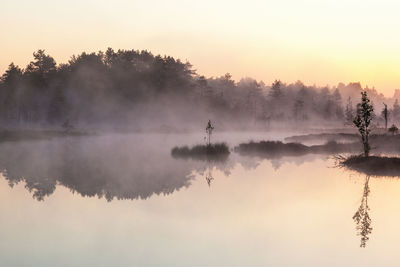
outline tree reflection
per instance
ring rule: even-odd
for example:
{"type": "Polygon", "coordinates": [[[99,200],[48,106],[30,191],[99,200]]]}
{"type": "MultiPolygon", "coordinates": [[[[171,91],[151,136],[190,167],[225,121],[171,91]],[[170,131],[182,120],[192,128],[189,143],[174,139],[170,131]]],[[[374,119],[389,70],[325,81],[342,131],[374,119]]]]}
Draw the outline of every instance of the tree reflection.
{"type": "Polygon", "coordinates": [[[215,169],[223,171],[226,175],[233,166],[234,162],[208,161],[206,167],[203,160],[177,160],[171,157],[169,148],[162,146],[163,140],[159,138],[144,141],[138,136],[108,136],[71,138],[49,140],[7,143],[0,144],[0,169],[11,187],[19,183],[24,183],[26,189],[32,194],[33,198],[41,201],[54,193],[57,186],[64,186],[72,192],[85,197],[93,197],[104,198],[108,201],[115,199],[146,199],[154,195],[168,195],[190,186],[196,173],[203,175],[210,169],[209,182],[211,186],[212,178],[211,170],[215,169]]]}
{"type": "MultiPolygon", "coordinates": [[[[108,136],[78,137],[59,139],[17,142],[12,143],[6,142],[0,144],[0,170],[11,187],[19,183],[24,183],[26,189],[38,200],[43,200],[54,193],[57,186],[63,186],[84,197],[93,197],[104,198],[109,201],[116,199],[145,199],[155,195],[166,195],[171,194],[183,188],[189,187],[196,174],[203,176],[210,187],[214,179],[212,172],[214,169],[220,171],[227,176],[238,163],[246,169],[254,169],[265,159],[257,159],[250,157],[243,157],[236,154],[224,160],[205,159],[178,159],[171,157],[170,149],[159,136],[149,137],[144,141],[141,136],[106,135],[108,136]]],[[[315,160],[310,156],[305,157],[285,158],[279,159],[283,162],[294,162],[301,164],[306,161],[315,160]]],[[[173,140],[174,146],[177,140],[173,140]]]]}
{"type": "Polygon", "coordinates": [[[212,175],[211,169],[209,167],[208,170],[206,174],[205,178],[209,187],[210,187],[212,182],[214,179],[212,175]]]}
{"type": "Polygon", "coordinates": [[[368,202],[368,196],[370,192],[369,186],[369,182],[370,176],[366,176],[366,180],[364,186],[363,194],[360,206],[354,215],[353,218],[356,224],[357,235],[361,235],[361,240],[360,247],[365,247],[366,243],[369,239],[368,235],[371,234],[372,230],[371,223],[371,219],[368,212],[370,208],[369,209],[368,202]]]}
{"type": "Polygon", "coordinates": [[[19,183],[24,183],[26,189],[32,194],[33,198],[41,201],[53,194],[57,186],[64,186],[72,192],[85,197],[93,197],[104,198],[108,201],[115,199],[145,199],[155,195],[167,195],[189,186],[194,176],[193,171],[202,167],[200,163],[190,162],[183,164],[172,159],[167,151],[163,152],[157,145],[153,148],[146,144],[135,142],[128,138],[93,137],[89,138],[38,141],[34,142],[1,143],[0,156],[0,169],[11,187],[19,183]]]}

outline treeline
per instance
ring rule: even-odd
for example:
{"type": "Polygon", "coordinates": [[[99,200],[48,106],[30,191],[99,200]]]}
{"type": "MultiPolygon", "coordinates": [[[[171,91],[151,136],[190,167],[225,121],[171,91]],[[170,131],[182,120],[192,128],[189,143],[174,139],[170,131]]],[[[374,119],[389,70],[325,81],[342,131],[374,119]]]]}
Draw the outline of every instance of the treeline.
{"type": "Polygon", "coordinates": [[[358,84],[340,85],[336,88],[307,86],[300,82],[286,84],[276,80],[271,86],[247,77],[236,83],[229,74],[215,78],[207,78],[196,73],[191,64],[168,56],[154,55],[148,51],[122,50],[115,51],[110,48],[106,52],[86,53],[71,57],[68,63],[57,65],[53,57],[40,50],[33,53],[34,59],[23,69],[11,63],[0,79],[0,121],[4,127],[56,127],[74,125],[80,127],[105,125],[139,129],[149,127],[185,127],[198,121],[202,123],[210,118],[224,126],[245,127],[255,126],[266,127],[276,124],[291,122],[301,125],[320,123],[343,125],[350,111],[345,108],[353,109],[358,100],[361,89],[357,92],[358,96],[349,107],[342,95],[355,89],[358,84]]]}

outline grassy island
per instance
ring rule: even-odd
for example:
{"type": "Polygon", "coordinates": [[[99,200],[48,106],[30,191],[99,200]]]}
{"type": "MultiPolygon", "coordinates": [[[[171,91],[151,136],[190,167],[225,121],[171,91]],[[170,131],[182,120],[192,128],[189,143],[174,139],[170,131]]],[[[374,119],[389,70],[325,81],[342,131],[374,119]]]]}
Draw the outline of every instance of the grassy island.
{"type": "Polygon", "coordinates": [[[394,177],[396,176],[400,176],[400,158],[396,157],[369,156],[368,157],[360,156],[350,156],[350,157],[342,159],[339,164],[342,166],[355,171],[369,175],[376,176],[390,176],[394,177]]]}
{"type": "Polygon", "coordinates": [[[229,147],[224,143],[215,143],[217,144],[203,145],[197,145],[191,148],[187,146],[179,147],[174,147],[171,152],[172,156],[176,158],[188,158],[205,160],[208,159],[222,160],[227,158],[230,153],[229,147]]]}

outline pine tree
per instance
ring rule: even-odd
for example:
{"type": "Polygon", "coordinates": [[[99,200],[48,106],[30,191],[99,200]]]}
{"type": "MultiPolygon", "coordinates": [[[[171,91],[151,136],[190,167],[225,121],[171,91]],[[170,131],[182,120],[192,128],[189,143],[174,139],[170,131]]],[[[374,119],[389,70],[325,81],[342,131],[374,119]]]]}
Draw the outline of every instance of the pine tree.
{"type": "Polygon", "coordinates": [[[272,85],[271,90],[269,93],[269,95],[273,98],[279,98],[283,96],[283,94],[281,88],[281,81],[277,80],[276,79],[272,85]]]}
{"type": "Polygon", "coordinates": [[[398,99],[396,99],[394,105],[393,103],[392,118],[395,120],[399,120],[400,118],[400,106],[398,102],[398,99]]]}
{"type": "Polygon", "coordinates": [[[348,125],[352,125],[355,116],[353,107],[352,102],[350,97],[349,97],[346,105],[345,114],[345,124],[348,125]]]}
{"type": "Polygon", "coordinates": [[[370,105],[370,100],[367,95],[366,91],[362,92],[361,93],[361,103],[357,104],[357,107],[356,116],[353,121],[354,125],[358,128],[362,140],[364,152],[364,156],[367,157],[369,156],[370,147],[369,143],[370,125],[372,119],[373,107],[371,103],[370,105]]]}
{"type": "Polygon", "coordinates": [[[387,106],[384,102],[383,105],[384,103],[384,107],[382,111],[382,115],[385,121],[385,130],[387,130],[388,116],[388,111],[387,106]]]}

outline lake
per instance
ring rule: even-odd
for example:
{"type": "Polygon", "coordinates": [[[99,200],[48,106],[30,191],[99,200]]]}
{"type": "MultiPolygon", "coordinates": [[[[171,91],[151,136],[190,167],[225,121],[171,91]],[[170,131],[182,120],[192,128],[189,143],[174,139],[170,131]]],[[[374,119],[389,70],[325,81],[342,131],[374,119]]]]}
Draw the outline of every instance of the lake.
{"type": "MultiPolygon", "coordinates": [[[[202,134],[110,134],[106,135],[57,138],[45,140],[0,143],[0,167],[3,171],[0,177],[0,266],[399,266],[400,262],[397,251],[400,234],[398,227],[400,220],[400,182],[397,178],[372,177],[335,167],[335,160],[329,155],[309,155],[298,157],[264,158],[245,156],[232,152],[227,160],[220,162],[178,159],[171,157],[171,148],[177,145],[192,145],[204,142],[202,134]],[[362,215],[359,224],[352,218],[359,209],[362,215]],[[363,247],[362,235],[357,235],[364,230],[365,247],[363,247]]],[[[211,141],[226,141],[232,148],[241,142],[264,140],[283,140],[289,133],[261,133],[216,133],[211,141]]]]}

